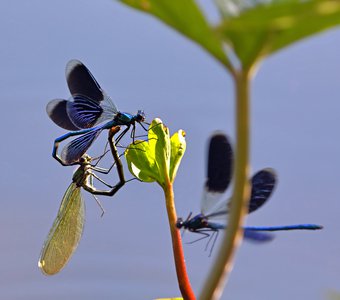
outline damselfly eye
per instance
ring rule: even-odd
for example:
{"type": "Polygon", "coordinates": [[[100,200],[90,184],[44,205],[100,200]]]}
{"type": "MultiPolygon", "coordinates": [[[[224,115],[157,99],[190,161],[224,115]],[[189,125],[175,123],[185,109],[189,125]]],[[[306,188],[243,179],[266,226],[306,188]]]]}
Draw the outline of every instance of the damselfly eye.
{"type": "Polygon", "coordinates": [[[181,227],[182,229],[183,223],[183,219],[182,218],[178,218],[176,223],[176,227],[180,229],[181,227]]]}
{"type": "Polygon", "coordinates": [[[145,120],[145,115],[144,111],[140,110],[138,110],[136,117],[136,119],[134,119],[138,122],[144,122],[145,120]]]}
{"type": "Polygon", "coordinates": [[[202,227],[203,226],[205,227],[208,226],[208,220],[205,218],[201,220],[202,227]]]}

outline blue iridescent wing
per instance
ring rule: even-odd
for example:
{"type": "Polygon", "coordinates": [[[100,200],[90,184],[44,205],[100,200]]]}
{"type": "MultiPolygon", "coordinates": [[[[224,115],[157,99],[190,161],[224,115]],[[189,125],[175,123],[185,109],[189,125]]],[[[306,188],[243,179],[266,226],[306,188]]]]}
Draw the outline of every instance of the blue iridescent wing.
{"type": "Polygon", "coordinates": [[[108,95],[104,92],[88,69],[78,60],[71,60],[66,67],[66,78],[72,96],[70,100],[58,99],[53,100],[48,103],[46,110],[50,118],[59,126],[67,130],[76,131],[76,130],[90,128],[106,120],[113,119],[118,111],[116,107],[108,95]]]}
{"type": "Polygon", "coordinates": [[[251,231],[253,230],[247,230],[247,228],[245,228],[244,231],[244,237],[246,240],[258,243],[268,242],[273,240],[275,236],[273,234],[261,232],[251,231]]]}
{"type": "Polygon", "coordinates": [[[67,104],[67,114],[75,125],[80,128],[84,129],[86,128],[90,128],[96,125],[101,118],[102,112],[103,114],[103,109],[100,104],[82,95],[78,95],[73,98],[74,101],[69,101],[67,104]]]}
{"type": "MultiPolygon", "coordinates": [[[[270,233],[264,232],[258,232],[256,227],[244,227],[244,238],[250,241],[257,242],[259,243],[271,241],[274,237],[274,235],[270,233]]],[[[210,228],[213,230],[227,229],[227,225],[208,221],[208,228],[210,228]]]]}
{"type": "Polygon", "coordinates": [[[89,128],[106,120],[113,119],[118,110],[110,98],[100,86],[92,74],[83,63],[78,60],[70,60],[66,67],[66,77],[69,89],[72,95],[73,102],[70,101],[67,106],[67,114],[75,125],[81,128],[89,128]]]}
{"type": "Polygon", "coordinates": [[[94,77],[84,64],[78,60],[70,60],[67,64],[65,73],[68,86],[72,96],[81,95],[85,96],[90,99],[94,102],[99,103],[104,100],[104,92],[94,77]]]}
{"type": "Polygon", "coordinates": [[[104,129],[100,126],[101,127],[94,128],[90,131],[71,141],[71,142],[64,146],[61,153],[61,159],[67,164],[71,164],[78,161],[82,156],[88,149],[99,135],[102,131],[104,129]]]}
{"type": "Polygon", "coordinates": [[[81,127],[76,126],[72,121],[68,115],[67,112],[67,106],[70,101],[62,99],[54,99],[49,102],[46,107],[46,111],[52,121],[62,128],[67,129],[65,130],[75,131],[81,129],[81,127]]]}
{"type": "MultiPolygon", "coordinates": [[[[251,182],[251,196],[249,202],[249,209],[248,214],[256,210],[264,204],[268,200],[271,195],[273,191],[277,181],[277,177],[275,171],[272,169],[268,168],[262,170],[258,172],[252,177],[251,182]]],[[[216,219],[221,218],[225,218],[225,214],[229,213],[229,199],[218,202],[213,208],[209,214],[206,214],[206,217],[216,219]]]]}
{"type": "Polygon", "coordinates": [[[249,213],[250,213],[256,210],[260,207],[268,200],[271,195],[273,191],[277,181],[277,177],[276,172],[272,169],[268,168],[262,170],[258,172],[252,177],[251,184],[252,185],[251,196],[249,204],[249,213]]]}
{"type": "Polygon", "coordinates": [[[233,151],[227,136],[222,133],[215,133],[211,138],[209,146],[207,166],[207,176],[206,187],[209,192],[215,192],[224,193],[228,187],[230,183],[232,175],[233,151]]]}
{"type": "Polygon", "coordinates": [[[207,167],[207,178],[204,189],[201,204],[201,212],[206,215],[214,211],[221,197],[228,187],[230,183],[232,177],[233,161],[233,151],[227,136],[223,133],[217,132],[211,137],[209,145],[207,167]]]}

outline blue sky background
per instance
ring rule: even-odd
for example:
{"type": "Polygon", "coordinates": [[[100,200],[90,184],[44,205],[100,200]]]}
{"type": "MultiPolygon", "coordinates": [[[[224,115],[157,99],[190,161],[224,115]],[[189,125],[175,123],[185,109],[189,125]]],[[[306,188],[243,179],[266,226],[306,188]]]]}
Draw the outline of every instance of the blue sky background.
{"type": "MultiPolygon", "coordinates": [[[[233,86],[230,77],[218,63],[194,44],[150,17],[125,7],[114,1],[41,1],[2,0],[0,6],[0,85],[2,142],[0,149],[1,162],[0,257],[0,298],[9,300],[52,299],[149,299],[179,295],[173,262],[170,238],[162,192],[157,185],[131,182],[113,198],[100,197],[107,213],[100,219],[100,211],[92,197],[84,192],[87,209],[85,231],[78,249],[68,265],[60,274],[49,278],[41,274],[37,262],[43,242],[55,216],[64,192],[71,180],[73,167],[61,167],[51,156],[53,140],[65,132],[48,119],[45,108],[48,101],[56,97],[69,98],[64,72],[66,62],[74,57],[83,61],[122,111],[134,112],[143,108],[149,120],[160,116],[173,132],[183,128],[187,134],[187,149],[175,182],[176,203],[179,216],[186,217],[190,211],[198,212],[205,171],[206,142],[214,130],[223,130],[234,140],[234,124],[233,86]]],[[[291,232],[278,234],[272,243],[260,246],[244,242],[238,254],[231,278],[222,298],[245,299],[325,299],[330,290],[340,290],[340,226],[339,143],[340,31],[334,30],[297,44],[267,59],[262,65],[252,86],[251,162],[253,172],[265,167],[275,168],[279,176],[279,184],[268,204],[248,218],[248,225],[276,225],[296,223],[320,223],[326,227],[322,232],[291,232]]],[[[216,249],[210,259],[204,250],[205,242],[184,246],[189,274],[194,290],[198,293],[211,267],[216,249]]],[[[93,148],[94,153],[101,153],[106,136],[105,132],[93,148]]],[[[204,3],[209,15],[214,18],[213,7],[204,3]]],[[[187,242],[195,238],[188,233],[183,238],[187,242]]]]}

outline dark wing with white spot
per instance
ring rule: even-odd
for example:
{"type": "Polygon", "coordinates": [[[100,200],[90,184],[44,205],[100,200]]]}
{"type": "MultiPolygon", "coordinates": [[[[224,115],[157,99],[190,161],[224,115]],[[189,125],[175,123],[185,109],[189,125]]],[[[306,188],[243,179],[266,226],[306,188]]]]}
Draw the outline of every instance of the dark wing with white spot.
{"type": "Polygon", "coordinates": [[[260,207],[268,200],[272,193],[276,184],[277,178],[276,172],[272,169],[268,168],[260,171],[255,174],[252,178],[251,183],[252,185],[251,196],[249,204],[249,213],[250,213],[256,210],[260,207]]]}
{"type": "MultiPolygon", "coordinates": [[[[207,170],[207,178],[204,189],[201,204],[201,212],[206,215],[209,213],[215,212],[214,208],[218,203],[221,197],[228,187],[230,183],[232,176],[233,153],[232,148],[228,139],[226,135],[222,133],[215,133],[210,140],[208,153],[207,170]]],[[[220,208],[221,204],[218,205],[220,208]]]]}

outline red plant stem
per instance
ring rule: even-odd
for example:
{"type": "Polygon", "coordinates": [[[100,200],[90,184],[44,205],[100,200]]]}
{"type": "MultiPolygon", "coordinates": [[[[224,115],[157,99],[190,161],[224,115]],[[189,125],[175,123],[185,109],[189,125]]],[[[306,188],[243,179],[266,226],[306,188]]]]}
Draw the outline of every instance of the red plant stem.
{"type": "Polygon", "coordinates": [[[175,262],[177,277],[180,291],[184,300],[195,300],[196,298],[191,286],[187,272],[186,267],[183,250],[181,236],[180,232],[176,226],[177,217],[174,200],[174,196],[172,183],[168,182],[164,188],[164,192],[166,200],[166,205],[172,241],[174,258],[175,262]]]}

